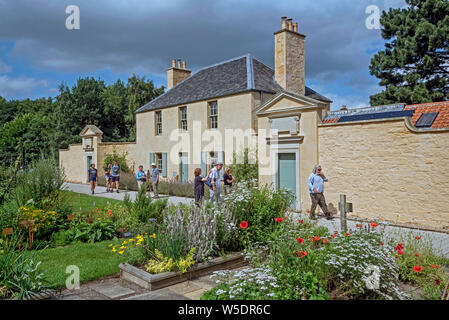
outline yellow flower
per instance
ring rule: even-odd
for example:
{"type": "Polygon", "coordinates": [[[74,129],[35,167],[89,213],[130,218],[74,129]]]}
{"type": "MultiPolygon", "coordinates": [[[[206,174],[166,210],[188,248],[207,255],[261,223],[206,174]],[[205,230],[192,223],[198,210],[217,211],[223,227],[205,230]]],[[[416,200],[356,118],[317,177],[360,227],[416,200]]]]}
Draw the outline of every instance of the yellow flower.
{"type": "Polygon", "coordinates": [[[114,252],[116,252],[116,248],[114,246],[111,251],[114,252]]]}
{"type": "Polygon", "coordinates": [[[150,236],[154,239],[155,239],[156,235],[154,232],[153,235],[150,236]]]}
{"type": "Polygon", "coordinates": [[[123,243],[123,245],[127,244],[127,243],[126,239],[123,243]]]}
{"type": "Polygon", "coordinates": [[[129,239],[129,242],[134,242],[134,239],[130,238],[132,239],[129,239]]]}
{"type": "Polygon", "coordinates": [[[124,252],[124,250],[123,250],[119,252],[119,254],[123,254],[124,252]]]}
{"type": "Polygon", "coordinates": [[[112,247],[112,244],[109,244],[109,247],[112,247]]]}
{"type": "Polygon", "coordinates": [[[124,250],[126,247],[122,245],[120,248],[120,249],[124,250]]]}

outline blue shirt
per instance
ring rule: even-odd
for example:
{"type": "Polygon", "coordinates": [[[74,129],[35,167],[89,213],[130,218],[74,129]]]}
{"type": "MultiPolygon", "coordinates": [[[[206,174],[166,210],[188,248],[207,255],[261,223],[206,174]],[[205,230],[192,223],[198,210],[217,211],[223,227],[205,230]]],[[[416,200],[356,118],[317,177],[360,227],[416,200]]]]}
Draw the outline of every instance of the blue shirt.
{"type": "Polygon", "coordinates": [[[328,179],[323,179],[322,176],[321,176],[317,174],[311,173],[308,180],[309,193],[314,193],[313,189],[316,189],[318,193],[322,193],[324,190],[324,181],[328,182],[328,179]]]}
{"type": "Polygon", "coordinates": [[[215,179],[215,184],[218,189],[220,186],[220,174],[218,170],[217,170],[215,166],[212,170],[211,174],[208,176],[212,179],[215,179]]]}
{"type": "Polygon", "coordinates": [[[138,179],[140,182],[142,177],[146,177],[146,175],[144,171],[137,171],[136,175],[137,181],[138,179]]]}
{"type": "Polygon", "coordinates": [[[152,182],[156,182],[158,178],[159,172],[158,168],[157,167],[153,169],[151,173],[152,181],[152,182]]]}

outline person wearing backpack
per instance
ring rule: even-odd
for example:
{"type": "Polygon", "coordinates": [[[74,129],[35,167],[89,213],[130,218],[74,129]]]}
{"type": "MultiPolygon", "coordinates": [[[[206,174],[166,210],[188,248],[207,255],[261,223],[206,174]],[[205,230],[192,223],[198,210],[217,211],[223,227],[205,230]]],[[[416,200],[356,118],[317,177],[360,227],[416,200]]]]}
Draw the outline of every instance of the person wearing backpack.
{"type": "Polygon", "coordinates": [[[120,170],[120,165],[118,165],[117,160],[114,160],[113,163],[114,163],[111,168],[111,179],[112,183],[111,187],[111,192],[113,192],[113,188],[114,182],[116,187],[116,192],[119,193],[119,188],[120,170]]]}
{"type": "Polygon", "coordinates": [[[159,174],[159,169],[157,168],[155,163],[152,163],[152,170],[151,175],[152,185],[154,196],[152,197],[156,199],[159,198],[158,193],[159,174]]]}
{"type": "Polygon", "coordinates": [[[141,186],[147,181],[147,177],[142,165],[140,165],[138,170],[136,174],[137,183],[138,185],[138,190],[140,190],[141,186]]]}
{"type": "MultiPolygon", "coordinates": [[[[219,207],[221,204],[221,187],[220,170],[222,169],[223,165],[222,163],[218,163],[211,171],[210,175],[209,173],[209,178],[207,182],[210,182],[210,198],[211,202],[215,202],[219,207]]],[[[206,184],[209,186],[209,183],[206,184]]]]}

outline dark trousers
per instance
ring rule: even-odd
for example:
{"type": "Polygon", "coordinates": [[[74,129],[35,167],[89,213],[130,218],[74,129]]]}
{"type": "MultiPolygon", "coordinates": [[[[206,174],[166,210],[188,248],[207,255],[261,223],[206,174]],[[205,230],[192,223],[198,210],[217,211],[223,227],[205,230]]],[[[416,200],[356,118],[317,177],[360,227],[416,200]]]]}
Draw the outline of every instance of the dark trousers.
{"type": "Polygon", "coordinates": [[[331,216],[331,215],[327,207],[327,206],[324,195],[323,193],[311,193],[310,195],[312,202],[310,213],[312,217],[315,216],[315,210],[318,204],[320,207],[323,211],[326,217],[331,216]]]}

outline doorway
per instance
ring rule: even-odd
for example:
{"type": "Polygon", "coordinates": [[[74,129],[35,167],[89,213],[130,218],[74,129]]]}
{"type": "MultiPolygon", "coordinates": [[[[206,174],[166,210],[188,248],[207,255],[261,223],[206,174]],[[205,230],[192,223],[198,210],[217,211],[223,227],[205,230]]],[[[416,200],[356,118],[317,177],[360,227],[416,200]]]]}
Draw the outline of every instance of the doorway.
{"type": "Polygon", "coordinates": [[[292,193],[294,197],[292,201],[289,205],[291,207],[296,207],[296,197],[297,193],[296,186],[297,184],[296,153],[278,153],[278,172],[277,177],[278,175],[277,183],[278,189],[284,188],[288,190],[292,193]]]}
{"type": "Polygon", "coordinates": [[[183,183],[187,183],[188,181],[188,153],[180,153],[180,182],[183,183]]]}

